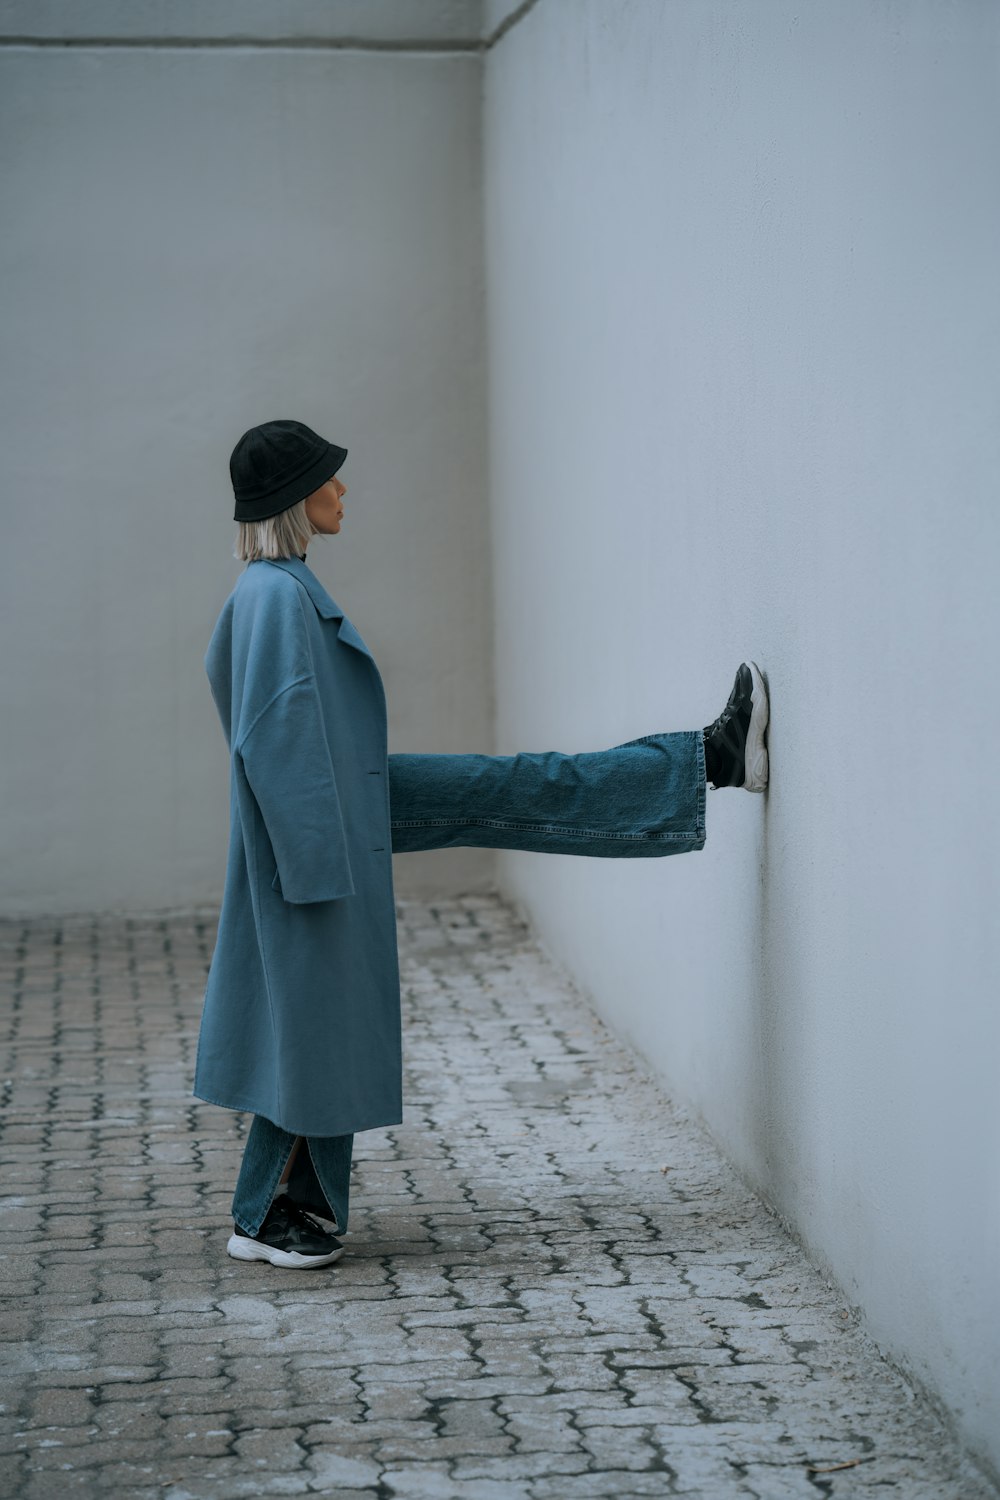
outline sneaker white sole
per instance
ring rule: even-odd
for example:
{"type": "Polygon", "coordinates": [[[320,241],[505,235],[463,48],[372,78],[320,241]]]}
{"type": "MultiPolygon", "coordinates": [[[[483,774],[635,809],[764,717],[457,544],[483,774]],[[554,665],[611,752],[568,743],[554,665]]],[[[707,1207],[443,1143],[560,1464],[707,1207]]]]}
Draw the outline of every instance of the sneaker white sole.
{"type": "Polygon", "coordinates": [[[763,792],[767,787],[769,776],[769,761],[768,752],[763,742],[769,718],[769,704],[767,688],[759,668],[755,662],[749,661],[749,665],[753,681],[751,698],[752,708],[745,750],[745,778],[742,789],[753,792],[763,792]]]}
{"type": "Polygon", "coordinates": [[[255,1240],[232,1233],[227,1244],[227,1253],[233,1258],[246,1261],[266,1260],[275,1265],[293,1268],[311,1267],[328,1265],[338,1260],[343,1256],[346,1247],[342,1246],[328,1255],[310,1256],[294,1251],[284,1251],[255,1240]]]}

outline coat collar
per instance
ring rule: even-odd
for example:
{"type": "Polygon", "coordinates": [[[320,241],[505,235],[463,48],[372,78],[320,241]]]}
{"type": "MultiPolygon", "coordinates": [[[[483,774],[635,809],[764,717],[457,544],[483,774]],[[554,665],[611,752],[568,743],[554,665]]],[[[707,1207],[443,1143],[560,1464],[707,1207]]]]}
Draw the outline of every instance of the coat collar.
{"type": "Polygon", "coordinates": [[[338,606],[306,563],[297,557],[265,560],[273,565],[281,567],[298,579],[305,587],[319,613],[325,618],[343,618],[343,612],[338,606]]]}
{"type": "Polygon", "coordinates": [[[374,660],[371,653],[359,633],[305,562],[297,557],[263,560],[274,566],[280,567],[294,576],[307,590],[318,612],[324,618],[337,620],[338,639],[374,660]]]}

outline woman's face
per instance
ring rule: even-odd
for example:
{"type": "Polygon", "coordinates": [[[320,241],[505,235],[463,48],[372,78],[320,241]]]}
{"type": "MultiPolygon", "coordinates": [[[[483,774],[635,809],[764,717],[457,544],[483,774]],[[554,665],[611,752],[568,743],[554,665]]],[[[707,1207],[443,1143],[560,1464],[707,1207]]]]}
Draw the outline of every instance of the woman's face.
{"type": "Polygon", "coordinates": [[[347,488],[335,474],[323,485],[308,496],[305,501],[305,512],[316,531],[326,534],[335,534],[339,532],[344,510],[342,498],[347,488]]]}

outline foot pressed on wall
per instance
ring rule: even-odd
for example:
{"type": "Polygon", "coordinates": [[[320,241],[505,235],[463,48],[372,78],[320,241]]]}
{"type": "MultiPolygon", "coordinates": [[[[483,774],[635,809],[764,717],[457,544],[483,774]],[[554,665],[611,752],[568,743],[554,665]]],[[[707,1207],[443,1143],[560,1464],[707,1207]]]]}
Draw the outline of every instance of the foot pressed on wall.
{"type": "Polygon", "coordinates": [[[726,705],[719,717],[703,729],[707,783],[711,788],[736,787],[753,792],[764,792],[769,781],[769,758],[766,743],[766,732],[769,720],[769,697],[766,682],[756,662],[743,661],[739,666],[731,693],[726,705]]]}

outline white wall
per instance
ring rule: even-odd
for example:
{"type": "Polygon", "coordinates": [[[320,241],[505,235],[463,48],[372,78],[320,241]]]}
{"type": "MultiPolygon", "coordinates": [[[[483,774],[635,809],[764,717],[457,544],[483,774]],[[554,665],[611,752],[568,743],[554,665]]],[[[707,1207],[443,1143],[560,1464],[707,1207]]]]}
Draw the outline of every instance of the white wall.
{"type": "MultiPolygon", "coordinates": [[[[769,793],[708,792],[708,844],[698,855],[646,862],[502,854],[501,881],[614,1027],[640,1048],[856,1303],[879,1344],[942,1399],[974,1452],[1000,1465],[1000,1152],[998,902],[998,358],[1000,328],[997,59],[1000,10],[978,0],[855,0],[821,5],[539,0],[493,47],[486,62],[484,151],[499,751],[601,748],[647,732],[704,726],[723,708],[738,661],[752,654],[769,673],[773,712],[769,793]]],[[[488,26],[511,11],[487,5],[488,26]]]]}
{"type": "MultiPolygon", "coordinates": [[[[291,415],[345,446],[346,519],[339,537],[313,539],[308,561],[362,633],[381,667],[390,707],[390,750],[490,750],[492,735],[481,224],[479,7],[453,3],[243,5],[32,4],[0,6],[0,288],[5,332],[0,374],[6,544],[0,554],[3,624],[0,907],[5,913],[194,905],[221,896],[228,822],[228,758],[201,661],[218,610],[238,576],[228,455],[247,426],[291,415]]],[[[493,867],[486,851],[446,851],[397,858],[399,888],[481,882],[493,867]]]]}

